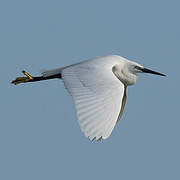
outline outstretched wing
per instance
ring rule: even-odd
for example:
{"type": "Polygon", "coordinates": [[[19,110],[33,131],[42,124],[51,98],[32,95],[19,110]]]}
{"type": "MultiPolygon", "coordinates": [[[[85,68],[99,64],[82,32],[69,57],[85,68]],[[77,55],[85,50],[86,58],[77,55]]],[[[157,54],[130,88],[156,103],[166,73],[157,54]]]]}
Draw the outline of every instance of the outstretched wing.
{"type": "Polygon", "coordinates": [[[62,77],[65,86],[68,91],[72,96],[74,101],[77,113],[78,118],[78,122],[81,129],[90,140],[94,139],[98,140],[101,138],[105,139],[109,137],[119,117],[120,111],[121,113],[122,102],[125,90],[123,83],[119,80],[117,78],[114,74],[112,70],[113,66],[108,64],[96,64],[92,62],[87,62],[68,67],[62,70],[62,77]]]}

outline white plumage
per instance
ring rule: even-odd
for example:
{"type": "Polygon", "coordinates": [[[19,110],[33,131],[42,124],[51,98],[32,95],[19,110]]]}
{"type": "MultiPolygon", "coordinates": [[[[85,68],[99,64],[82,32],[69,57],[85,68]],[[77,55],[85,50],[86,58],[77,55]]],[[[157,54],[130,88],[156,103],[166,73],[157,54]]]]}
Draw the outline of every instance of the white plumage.
{"type": "Polygon", "coordinates": [[[86,136],[90,138],[91,140],[95,138],[97,140],[102,137],[103,139],[108,138],[112,131],[117,121],[121,107],[122,100],[124,92],[124,87],[123,83],[116,78],[112,71],[112,67],[116,64],[110,59],[106,58],[106,61],[101,61],[101,58],[98,58],[92,61],[87,61],[83,63],[71,66],[62,70],[62,78],[66,87],[68,91],[72,96],[77,110],[78,122],[80,126],[82,131],[84,132],[86,136]]]}
{"type": "Polygon", "coordinates": [[[165,75],[145,68],[137,63],[130,61],[120,56],[114,55],[99,57],[78,63],[72,65],[43,72],[43,77],[33,77],[23,70],[23,73],[28,77],[22,77],[18,78],[11,83],[17,84],[23,82],[29,82],[50,79],[58,77],[62,79],[66,88],[71,95],[74,101],[77,113],[78,119],[79,124],[81,129],[87,137],[91,140],[95,139],[98,140],[102,138],[105,139],[109,137],[115,125],[120,119],[125,105],[126,99],[126,94],[127,86],[135,84],[138,78],[136,74],[143,72],[155,74],[165,76],[165,75]]]}

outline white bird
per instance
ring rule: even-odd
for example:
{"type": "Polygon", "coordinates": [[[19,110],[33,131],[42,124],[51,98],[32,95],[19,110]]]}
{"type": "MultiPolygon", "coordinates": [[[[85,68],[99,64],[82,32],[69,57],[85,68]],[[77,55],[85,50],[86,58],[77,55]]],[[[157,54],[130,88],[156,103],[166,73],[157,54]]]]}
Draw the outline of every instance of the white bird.
{"type": "Polygon", "coordinates": [[[29,74],[25,71],[21,71],[27,76],[25,77],[19,77],[11,83],[15,84],[38,81],[56,78],[62,79],[66,88],[72,97],[74,101],[77,113],[78,118],[78,122],[82,131],[91,140],[97,139],[95,140],[105,139],[109,137],[116,124],[120,119],[122,115],[125,106],[127,93],[127,86],[135,84],[138,78],[136,73],[150,73],[158,75],[165,76],[166,75],[145,68],[141,65],[131,61],[127,59],[117,55],[109,55],[91,59],[64,67],[42,72],[42,76],[34,77],[29,74]]]}

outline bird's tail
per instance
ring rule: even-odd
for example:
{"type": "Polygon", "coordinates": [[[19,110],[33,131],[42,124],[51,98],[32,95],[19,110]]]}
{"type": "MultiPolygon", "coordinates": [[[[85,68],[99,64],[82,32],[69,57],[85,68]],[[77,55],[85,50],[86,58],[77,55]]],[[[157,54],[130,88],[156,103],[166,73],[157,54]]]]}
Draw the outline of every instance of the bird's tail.
{"type": "MultiPolygon", "coordinates": [[[[58,69],[45,70],[41,71],[43,77],[48,77],[56,75],[61,75],[62,68],[56,68],[58,69]]],[[[61,77],[60,76],[60,78],[61,78],[61,77]]]]}

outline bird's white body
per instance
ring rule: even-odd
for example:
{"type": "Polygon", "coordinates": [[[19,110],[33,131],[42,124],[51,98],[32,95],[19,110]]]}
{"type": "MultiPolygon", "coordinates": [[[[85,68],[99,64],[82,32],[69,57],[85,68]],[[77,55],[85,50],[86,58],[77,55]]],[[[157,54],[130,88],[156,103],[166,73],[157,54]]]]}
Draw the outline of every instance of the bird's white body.
{"type": "Polygon", "coordinates": [[[135,62],[130,61],[127,59],[118,55],[107,55],[109,56],[104,56],[98,57],[91,59],[87,60],[77,63],[67,66],[59,68],[46,71],[42,72],[43,76],[50,76],[58,73],[64,71],[62,70],[66,69],[70,67],[77,66],[85,67],[83,68],[89,67],[97,69],[98,71],[102,71],[104,68],[104,71],[108,70],[112,71],[112,67],[114,72],[120,81],[127,85],[131,85],[135,84],[138,78],[135,73],[130,75],[129,70],[127,67],[129,67],[128,64],[132,64],[143,67],[135,62]]]}
{"type": "Polygon", "coordinates": [[[127,86],[135,84],[137,80],[136,72],[130,72],[129,65],[132,64],[135,66],[140,66],[139,64],[130,61],[120,56],[114,55],[99,57],[68,66],[48,71],[43,72],[43,76],[50,76],[61,72],[64,84],[69,93],[72,95],[76,108],[78,117],[78,121],[80,125],[81,129],[91,140],[95,138],[97,140],[101,138],[108,138],[112,131],[116,123],[119,119],[122,114],[122,110],[123,96],[125,95],[127,86]]]}

